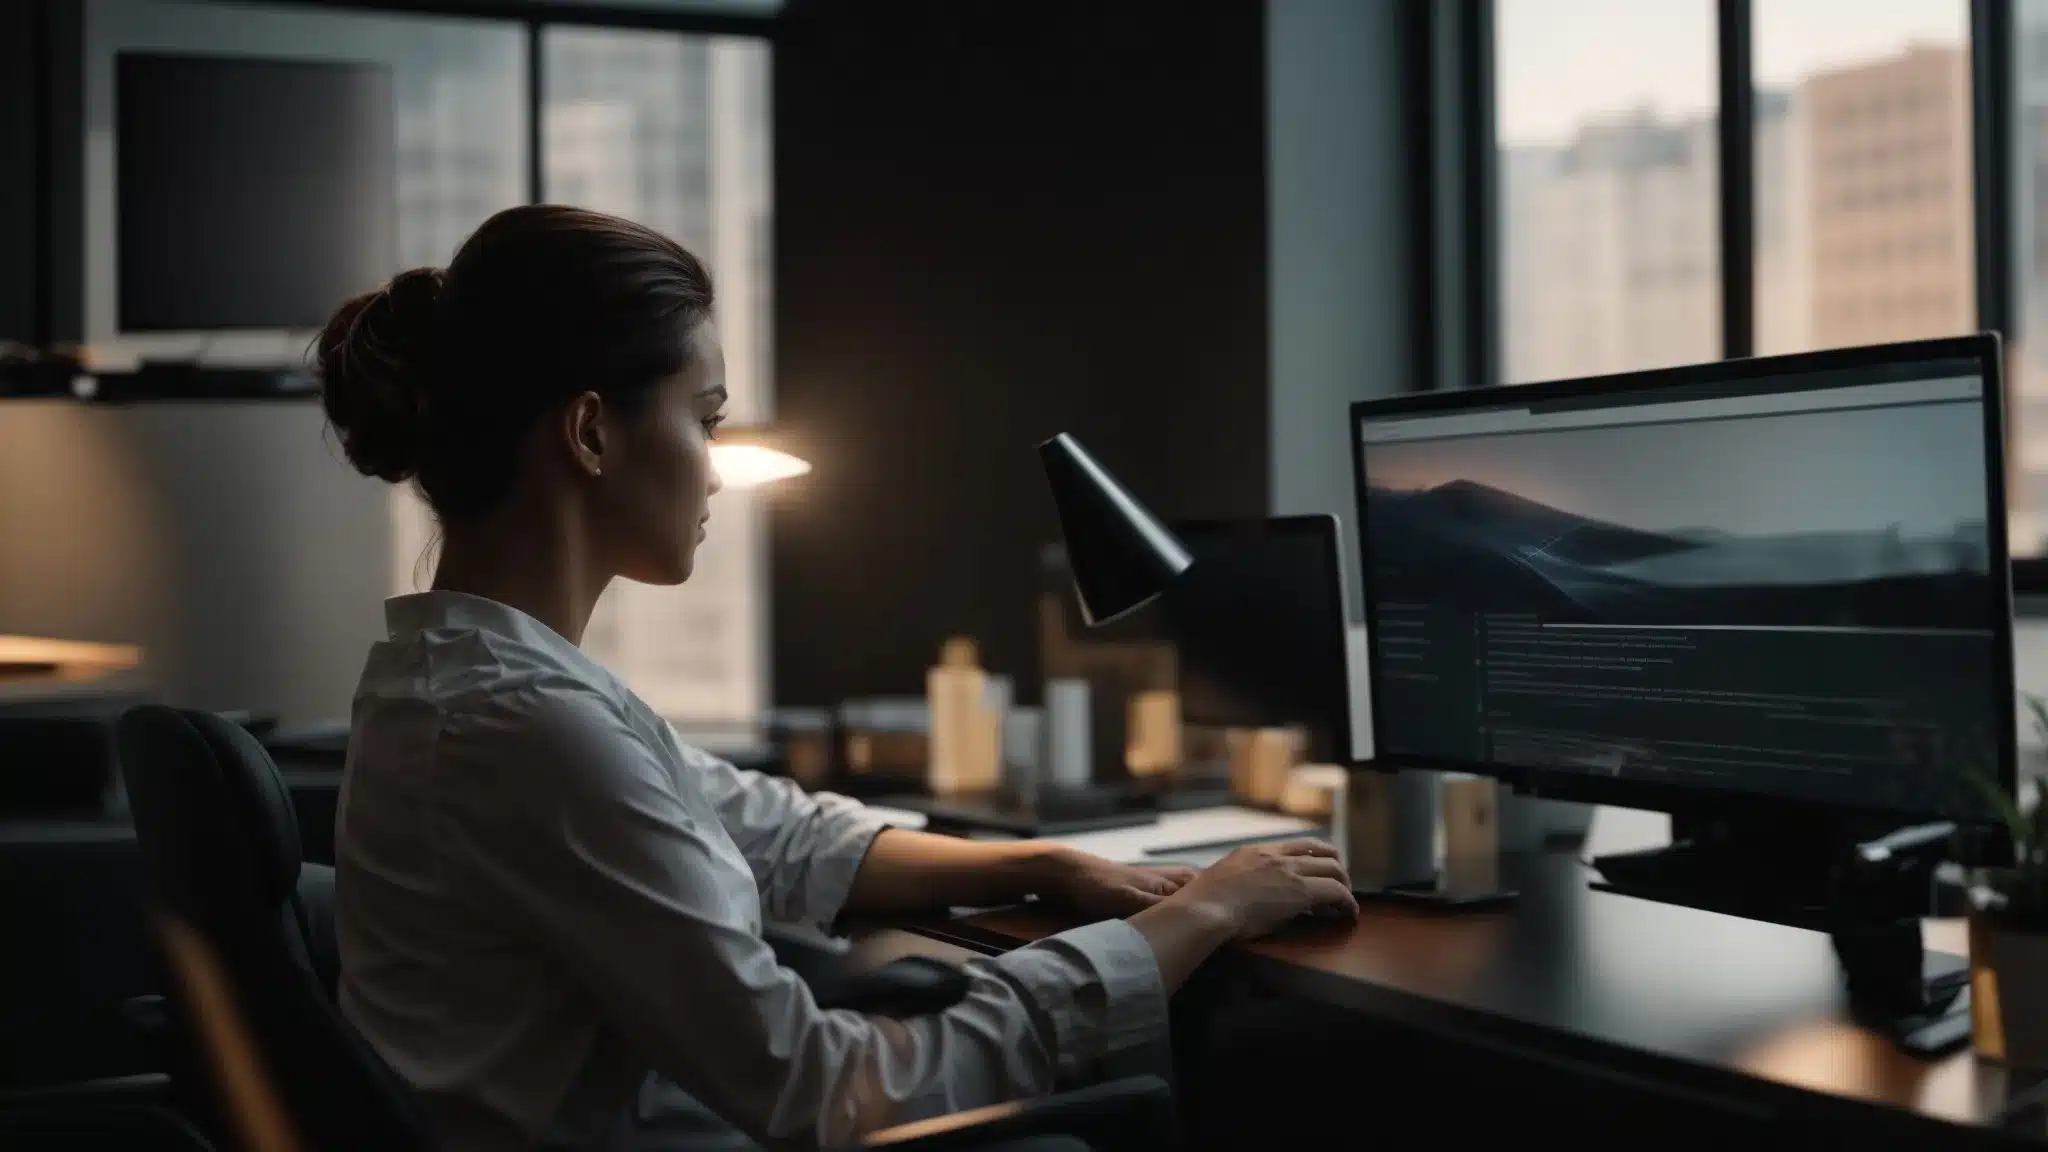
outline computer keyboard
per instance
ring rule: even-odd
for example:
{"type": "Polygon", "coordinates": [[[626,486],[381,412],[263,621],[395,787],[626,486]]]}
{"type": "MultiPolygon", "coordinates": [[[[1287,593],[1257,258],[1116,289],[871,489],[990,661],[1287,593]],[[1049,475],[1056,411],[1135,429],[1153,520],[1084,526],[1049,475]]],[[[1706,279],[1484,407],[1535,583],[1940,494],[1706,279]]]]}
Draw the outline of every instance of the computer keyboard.
{"type": "Polygon", "coordinates": [[[1180,855],[1193,852],[1220,849],[1225,851],[1243,844],[1275,839],[1323,835],[1324,827],[1299,817],[1233,806],[1219,806],[1203,811],[1177,814],[1169,821],[1162,821],[1160,840],[1146,847],[1147,855],[1180,855]]]}

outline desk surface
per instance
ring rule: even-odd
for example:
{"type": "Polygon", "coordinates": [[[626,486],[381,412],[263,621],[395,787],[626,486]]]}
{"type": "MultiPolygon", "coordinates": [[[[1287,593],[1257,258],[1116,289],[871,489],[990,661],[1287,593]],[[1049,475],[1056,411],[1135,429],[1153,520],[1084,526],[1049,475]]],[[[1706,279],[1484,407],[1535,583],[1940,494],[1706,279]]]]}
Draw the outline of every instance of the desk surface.
{"type": "MultiPolygon", "coordinates": [[[[1356,925],[1297,929],[1235,947],[1224,961],[1273,990],[1449,1033],[1619,1064],[1704,1091],[1778,1087],[1909,1110],[1928,1118],[1962,1124],[1994,1124],[2009,1097],[2033,1082],[2010,1085],[2004,1068],[1966,1052],[1932,1063],[1915,1060],[1847,1019],[1832,949],[1822,934],[1589,891],[1583,866],[1570,857],[1553,855],[1515,862],[1514,872],[1524,896],[1512,910],[1452,915],[1369,903],[1356,925]]],[[[1068,926],[1055,915],[1029,908],[984,913],[933,931],[985,946],[1036,939],[1068,926]]],[[[1960,932],[1942,931],[1933,943],[1960,952],[1960,932]]]]}

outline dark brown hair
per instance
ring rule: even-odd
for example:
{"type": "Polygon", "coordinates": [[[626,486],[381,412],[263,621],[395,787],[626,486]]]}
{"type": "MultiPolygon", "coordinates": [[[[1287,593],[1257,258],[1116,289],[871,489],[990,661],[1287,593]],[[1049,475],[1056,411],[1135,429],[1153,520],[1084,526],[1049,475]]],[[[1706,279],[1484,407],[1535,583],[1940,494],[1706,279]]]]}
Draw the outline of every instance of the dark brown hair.
{"type": "Polygon", "coordinates": [[[631,221],[576,208],[544,205],[510,208],[491,217],[460,247],[447,269],[421,268],[401,273],[382,289],[350,300],[337,309],[316,342],[324,410],[351,463],[362,473],[396,483],[414,480],[443,523],[490,511],[512,488],[520,445],[537,420],[574,396],[593,391],[631,416],[657,383],[687,367],[694,331],[710,317],[714,290],[704,265],[678,243],[631,221]]]}

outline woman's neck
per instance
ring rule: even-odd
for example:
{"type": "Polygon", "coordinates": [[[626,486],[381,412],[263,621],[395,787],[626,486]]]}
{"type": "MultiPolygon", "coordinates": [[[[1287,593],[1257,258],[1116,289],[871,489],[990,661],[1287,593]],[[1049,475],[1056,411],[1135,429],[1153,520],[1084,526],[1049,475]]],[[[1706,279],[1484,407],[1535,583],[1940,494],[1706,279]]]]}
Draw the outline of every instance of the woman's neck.
{"type": "Polygon", "coordinates": [[[519,514],[506,509],[477,522],[447,529],[432,588],[486,598],[524,612],[579,646],[597,601],[611,578],[594,563],[580,533],[567,517],[519,514]]]}

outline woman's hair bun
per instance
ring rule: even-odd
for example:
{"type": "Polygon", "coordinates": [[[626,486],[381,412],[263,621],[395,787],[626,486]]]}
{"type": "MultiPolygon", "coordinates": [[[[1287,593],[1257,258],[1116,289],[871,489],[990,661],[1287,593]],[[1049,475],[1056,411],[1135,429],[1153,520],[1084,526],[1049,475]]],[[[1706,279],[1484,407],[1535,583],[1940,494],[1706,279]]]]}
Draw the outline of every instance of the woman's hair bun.
{"type": "Polygon", "coordinates": [[[437,308],[445,274],[437,268],[420,268],[400,273],[382,289],[353,298],[336,310],[317,340],[317,366],[324,410],[353,466],[363,474],[398,484],[417,475],[435,375],[434,353],[437,308]]]}

